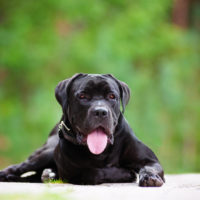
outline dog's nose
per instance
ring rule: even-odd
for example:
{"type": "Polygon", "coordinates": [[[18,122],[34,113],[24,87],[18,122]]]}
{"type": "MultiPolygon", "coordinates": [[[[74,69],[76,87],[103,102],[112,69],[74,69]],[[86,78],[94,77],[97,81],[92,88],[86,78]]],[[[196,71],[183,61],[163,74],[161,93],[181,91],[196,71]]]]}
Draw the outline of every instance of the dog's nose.
{"type": "Polygon", "coordinates": [[[108,109],[104,107],[96,107],[95,109],[94,107],[93,114],[94,116],[100,118],[104,118],[108,116],[108,109]]]}

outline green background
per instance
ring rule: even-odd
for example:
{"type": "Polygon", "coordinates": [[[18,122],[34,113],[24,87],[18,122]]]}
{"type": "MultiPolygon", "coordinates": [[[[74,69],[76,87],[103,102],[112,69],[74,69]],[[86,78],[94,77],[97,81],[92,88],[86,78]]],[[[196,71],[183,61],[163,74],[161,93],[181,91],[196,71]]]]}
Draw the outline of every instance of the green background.
{"type": "MultiPolygon", "coordinates": [[[[39,1],[31,0],[14,0],[10,1],[0,0],[0,168],[23,161],[27,156],[44,143],[50,131],[59,120],[61,115],[61,109],[54,96],[54,89],[58,82],[79,72],[90,73],[111,73],[119,79],[127,83],[131,90],[131,98],[125,112],[126,117],[137,136],[155,152],[167,173],[200,172],[200,82],[200,31],[192,26],[187,29],[178,28],[172,22],[172,15],[173,1],[169,0],[131,0],[43,0],[39,1]]],[[[200,10],[196,9],[194,16],[200,16],[200,10]]]]}

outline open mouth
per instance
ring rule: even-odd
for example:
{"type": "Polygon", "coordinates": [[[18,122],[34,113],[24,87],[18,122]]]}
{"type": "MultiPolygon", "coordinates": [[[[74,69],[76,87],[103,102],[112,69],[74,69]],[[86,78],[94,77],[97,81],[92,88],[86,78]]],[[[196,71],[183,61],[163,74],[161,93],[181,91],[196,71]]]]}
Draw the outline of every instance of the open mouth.
{"type": "Polygon", "coordinates": [[[88,134],[87,139],[87,145],[91,153],[94,153],[92,154],[98,155],[102,153],[105,149],[107,145],[108,141],[108,134],[107,134],[105,129],[103,127],[99,127],[97,128],[90,133],[88,134]]]}

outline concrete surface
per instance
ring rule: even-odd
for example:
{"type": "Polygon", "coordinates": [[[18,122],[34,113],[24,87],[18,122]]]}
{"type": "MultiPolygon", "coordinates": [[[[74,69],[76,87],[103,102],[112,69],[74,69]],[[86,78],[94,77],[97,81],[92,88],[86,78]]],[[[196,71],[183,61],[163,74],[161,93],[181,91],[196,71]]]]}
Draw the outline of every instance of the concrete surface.
{"type": "Polygon", "coordinates": [[[22,183],[0,183],[0,195],[5,194],[30,194],[51,193],[55,193],[63,196],[67,199],[80,200],[117,200],[134,200],[138,199],[141,200],[145,199],[152,200],[157,200],[155,199],[164,200],[200,200],[200,174],[183,174],[181,175],[166,175],[166,183],[162,187],[158,188],[146,188],[138,187],[138,183],[116,184],[105,184],[94,186],[84,186],[68,184],[44,184],[22,183]]]}

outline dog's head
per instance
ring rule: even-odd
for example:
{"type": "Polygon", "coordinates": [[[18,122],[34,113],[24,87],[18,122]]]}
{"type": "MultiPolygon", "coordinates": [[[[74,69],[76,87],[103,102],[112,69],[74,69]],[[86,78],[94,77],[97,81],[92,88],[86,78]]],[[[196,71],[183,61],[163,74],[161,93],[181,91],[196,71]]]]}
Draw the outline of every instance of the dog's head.
{"type": "Polygon", "coordinates": [[[57,86],[55,90],[56,98],[62,107],[65,121],[69,124],[74,133],[80,133],[83,137],[83,143],[87,143],[90,151],[95,154],[99,154],[103,152],[108,142],[112,143],[113,135],[118,122],[121,111],[120,110],[120,101],[122,104],[122,112],[124,112],[125,107],[129,100],[130,95],[130,91],[128,87],[125,83],[118,80],[109,74],[104,75],[92,74],[77,74],[72,77],[68,79],[61,81],[57,86]]]}

